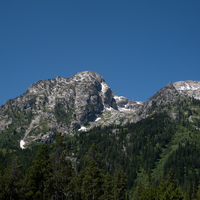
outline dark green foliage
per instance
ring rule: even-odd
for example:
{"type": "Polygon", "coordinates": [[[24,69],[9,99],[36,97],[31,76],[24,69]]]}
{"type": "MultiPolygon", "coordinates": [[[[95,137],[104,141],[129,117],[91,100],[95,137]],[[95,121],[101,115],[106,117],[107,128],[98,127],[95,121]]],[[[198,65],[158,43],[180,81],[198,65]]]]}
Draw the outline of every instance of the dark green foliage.
{"type": "Polygon", "coordinates": [[[49,172],[50,166],[50,158],[48,149],[46,145],[44,143],[38,150],[38,151],[31,167],[29,168],[28,173],[28,179],[29,177],[28,186],[28,192],[26,193],[26,197],[29,198],[33,197],[37,199],[46,199],[46,198],[48,194],[47,180],[50,178],[50,170],[49,172]]]}
{"type": "Polygon", "coordinates": [[[102,187],[103,182],[102,181],[103,177],[102,177],[100,165],[99,160],[100,155],[99,154],[95,145],[96,144],[92,144],[91,148],[89,150],[87,155],[85,155],[84,162],[84,163],[86,167],[81,189],[81,195],[82,199],[88,200],[93,199],[99,199],[102,194],[103,194],[102,187]]]}
{"type": "Polygon", "coordinates": [[[20,193],[22,177],[22,170],[21,172],[22,167],[19,163],[17,159],[18,158],[14,158],[12,162],[2,171],[1,172],[0,186],[1,190],[0,195],[0,199],[10,200],[13,199],[20,199],[20,193]]]}
{"type": "Polygon", "coordinates": [[[102,183],[102,176],[98,167],[97,161],[96,163],[95,160],[92,160],[86,168],[85,171],[85,176],[84,176],[82,185],[81,189],[81,193],[82,199],[86,200],[95,199],[99,199],[103,192],[101,187],[102,183]]]}
{"type": "Polygon", "coordinates": [[[135,191],[134,193],[133,200],[183,200],[183,196],[181,191],[179,189],[176,184],[176,182],[174,179],[174,174],[173,169],[170,169],[168,175],[166,179],[161,178],[159,183],[157,187],[156,188],[154,184],[152,181],[151,174],[150,176],[150,171],[148,171],[148,176],[146,184],[146,187],[139,181],[135,191]]]}
{"type": "MultiPolygon", "coordinates": [[[[75,172],[70,161],[66,158],[68,150],[67,151],[62,135],[58,134],[55,141],[51,146],[51,153],[47,145],[44,144],[39,148],[30,168],[26,172],[25,176],[22,175],[22,167],[15,158],[6,168],[0,167],[0,198],[7,200],[17,199],[24,200],[45,200],[50,199],[61,200],[72,199],[70,200],[99,199],[114,199],[114,181],[112,176],[108,173],[104,176],[101,166],[100,160],[101,156],[98,152],[95,144],[92,145],[84,159],[85,167],[79,174],[75,172]]],[[[121,167],[119,167],[116,176],[116,188],[117,199],[125,199],[126,180],[126,176],[121,167]]]]}
{"type": "Polygon", "coordinates": [[[121,200],[125,200],[125,193],[127,186],[127,180],[126,175],[123,170],[121,166],[119,166],[116,174],[115,187],[115,194],[116,198],[121,200]]]}
{"type": "MultiPolygon", "coordinates": [[[[99,150],[102,155],[104,167],[104,170],[108,170],[113,176],[115,169],[115,163],[120,164],[128,175],[128,184],[129,188],[133,185],[133,181],[135,180],[138,170],[143,167],[147,173],[148,168],[153,169],[154,167],[154,163],[160,158],[160,154],[167,143],[168,144],[172,137],[176,128],[174,124],[171,122],[171,118],[164,114],[160,114],[148,118],[141,121],[135,124],[129,124],[123,127],[114,125],[102,129],[99,127],[94,128],[86,133],[82,132],[81,134],[75,136],[76,140],[75,148],[79,147],[81,149],[75,152],[79,161],[77,165],[77,169],[79,170],[83,168],[83,158],[88,150],[92,143],[96,143],[99,150]],[[114,134],[112,129],[116,130],[114,134]],[[124,151],[124,147],[126,147],[126,151],[124,151]],[[105,169],[105,163],[107,164],[105,169]]],[[[69,137],[66,142],[71,145],[71,140],[69,137]]]]}
{"type": "Polygon", "coordinates": [[[109,200],[114,199],[114,189],[116,189],[112,186],[114,186],[114,180],[112,180],[112,177],[109,173],[108,171],[104,177],[104,179],[102,187],[103,192],[103,196],[102,196],[104,200],[109,200]]]}
{"type": "MultiPolygon", "coordinates": [[[[128,193],[130,198],[141,199],[182,199],[182,195],[187,199],[198,199],[200,195],[199,189],[200,181],[200,132],[198,129],[198,118],[200,111],[200,101],[189,99],[179,99],[171,104],[154,109],[155,113],[148,117],[134,124],[127,124],[123,126],[112,125],[107,127],[96,127],[87,132],[79,132],[73,136],[62,136],[59,133],[56,141],[51,145],[47,146],[46,158],[41,159],[41,164],[46,162],[50,166],[44,170],[47,175],[43,176],[38,175],[39,178],[38,183],[44,179],[43,199],[57,199],[61,198],[66,199],[92,199],[95,195],[102,199],[111,199],[115,198],[124,199],[128,198],[128,193]],[[164,109],[176,110],[177,119],[173,120],[164,109]],[[171,180],[166,178],[170,168],[174,169],[174,178],[171,180]],[[189,116],[194,122],[189,121],[189,116]],[[146,176],[147,173],[147,180],[145,185],[146,176]],[[91,182],[91,187],[87,184],[91,182]],[[69,160],[72,160],[73,166],[69,160]],[[67,156],[68,160],[64,160],[67,156]],[[159,177],[163,174],[163,178],[159,177]]],[[[21,183],[22,187],[20,191],[21,199],[33,198],[40,198],[42,194],[41,189],[37,184],[36,176],[32,175],[38,170],[35,164],[31,165],[33,158],[40,159],[35,157],[38,146],[32,145],[28,148],[23,150],[19,148],[19,141],[24,134],[23,129],[20,134],[15,131],[15,123],[8,130],[3,132],[0,136],[0,162],[3,167],[0,171],[0,181],[2,182],[5,172],[5,167],[17,156],[24,167],[21,172],[25,175],[21,183]],[[25,173],[30,166],[29,173],[25,173]]],[[[57,105],[57,117],[64,119],[70,112],[64,114],[57,105]]],[[[14,120],[17,116],[17,112],[10,110],[9,113],[14,120]]],[[[21,113],[18,122],[23,119],[23,113],[21,113]]],[[[0,191],[3,191],[4,185],[0,184],[0,191]]],[[[27,113],[31,119],[33,114],[27,113]]]]}
{"type": "Polygon", "coordinates": [[[63,142],[64,140],[64,136],[61,135],[61,133],[59,133],[56,138],[54,143],[52,143],[53,153],[52,151],[51,158],[51,175],[48,181],[47,181],[51,189],[51,190],[49,193],[49,197],[57,199],[63,197],[67,192],[66,185],[68,185],[72,176],[73,171],[71,163],[65,158],[68,156],[68,149],[67,151],[66,146],[63,142]],[[52,188],[54,192],[52,194],[52,188]]]}
{"type": "Polygon", "coordinates": [[[197,146],[196,142],[191,142],[187,141],[184,145],[180,144],[179,145],[178,149],[171,154],[165,163],[164,168],[164,173],[167,174],[167,172],[172,165],[176,173],[175,174],[175,178],[178,179],[178,183],[184,188],[187,189],[190,184],[190,186],[191,190],[194,185],[199,185],[200,175],[196,169],[200,169],[200,150],[197,146]]]}
{"type": "Polygon", "coordinates": [[[63,122],[61,123],[69,124],[71,121],[72,120],[73,108],[69,108],[67,105],[67,110],[68,110],[66,114],[66,112],[63,107],[65,107],[61,104],[63,103],[57,103],[55,106],[54,110],[55,116],[58,122],[63,122]]]}

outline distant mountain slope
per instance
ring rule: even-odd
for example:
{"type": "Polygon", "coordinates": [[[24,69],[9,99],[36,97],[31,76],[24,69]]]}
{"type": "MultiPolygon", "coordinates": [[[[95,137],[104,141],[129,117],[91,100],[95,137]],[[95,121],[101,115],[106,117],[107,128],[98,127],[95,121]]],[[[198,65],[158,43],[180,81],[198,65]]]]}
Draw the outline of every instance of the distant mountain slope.
{"type": "Polygon", "coordinates": [[[188,80],[186,81],[181,81],[173,83],[173,85],[180,94],[184,94],[188,96],[193,97],[200,100],[200,81],[196,81],[188,80]]]}
{"type": "MultiPolygon", "coordinates": [[[[55,136],[58,132],[62,132],[63,134],[72,135],[77,131],[86,131],[97,126],[107,126],[111,124],[123,125],[129,122],[134,123],[141,120],[158,111],[164,106],[173,103],[178,98],[182,98],[188,96],[200,99],[200,82],[196,81],[182,81],[174,83],[170,83],[165,87],[160,90],[145,102],[136,102],[135,99],[128,101],[127,97],[117,96],[105,82],[105,80],[98,73],[91,71],[84,71],[76,74],[69,78],[56,77],[55,79],[43,80],[31,85],[23,95],[14,99],[7,101],[0,109],[0,132],[2,133],[6,131],[20,135],[21,145],[29,143],[32,141],[50,143],[54,140],[55,136]]],[[[175,119],[177,115],[177,112],[168,111],[168,115],[175,119]]]]}
{"type": "Polygon", "coordinates": [[[115,125],[114,124],[106,127],[96,127],[86,132],[80,134],[76,134],[75,137],[67,137],[66,139],[67,145],[70,150],[72,157],[77,159],[76,164],[80,171],[84,166],[84,155],[86,155],[92,143],[95,143],[102,154],[102,159],[104,163],[104,167],[112,174],[114,175],[115,167],[116,163],[122,165],[128,177],[128,184],[129,190],[134,184],[134,188],[139,180],[146,184],[146,175],[149,169],[151,168],[152,176],[157,182],[162,175],[166,175],[171,167],[175,170],[175,177],[178,181],[178,185],[185,191],[187,192],[188,188],[193,187],[193,184],[199,185],[200,175],[199,171],[200,167],[200,101],[187,96],[182,98],[178,98],[172,102],[164,106],[159,110],[145,118],[135,123],[128,123],[123,126],[115,125]],[[176,119],[174,120],[168,113],[176,113],[176,119]]]}
{"type": "Polygon", "coordinates": [[[21,137],[25,142],[32,141],[50,143],[54,140],[56,132],[61,132],[64,134],[69,134],[73,135],[77,130],[87,130],[95,126],[102,125],[107,125],[113,123],[121,124],[123,121],[118,119],[132,119],[133,113],[143,106],[143,102],[129,101],[123,102],[123,98],[116,96],[109,86],[106,84],[104,79],[98,73],[90,71],[85,71],[76,74],[69,78],[56,77],[55,79],[47,80],[43,80],[31,85],[23,95],[14,99],[7,101],[0,109],[0,131],[4,132],[12,127],[12,131],[20,133],[21,137]]]}
{"type": "Polygon", "coordinates": [[[128,177],[128,187],[136,186],[138,180],[145,182],[148,168],[150,168],[154,179],[158,181],[162,174],[166,175],[170,167],[173,167],[175,171],[175,176],[178,180],[179,186],[186,190],[194,184],[199,185],[200,171],[200,82],[196,81],[183,81],[170,83],[148,99],[146,103],[133,100],[129,100],[125,97],[115,95],[111,89],[100,75],[91,71],[85,71],[74,75],[70,78],[65,78],[57,77],[51,80],[43,80],[31,85],[23,95],[14,99],[7,101],[0,109],[0,162],[5,165],[15,156],[20,157],[22,163],[26,167],[30,166],[31,161],[32,161],[40,142],[49,143],[53,142],[58,131],[65,135],[65,142],[69,150],[69,157],[78,171],[84,168],[83,157],[94,142],[102,155],[102,161],[106,170],[113,174],[115,170],[116,163],[122,165],[128,177]]]}

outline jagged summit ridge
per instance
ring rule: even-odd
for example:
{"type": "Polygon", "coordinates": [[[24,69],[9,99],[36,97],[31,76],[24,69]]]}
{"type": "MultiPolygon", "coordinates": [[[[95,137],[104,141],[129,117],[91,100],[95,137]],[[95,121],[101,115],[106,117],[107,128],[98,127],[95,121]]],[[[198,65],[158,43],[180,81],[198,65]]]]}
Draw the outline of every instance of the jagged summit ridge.
{"type": "Polygon", "coordinates": [[[115,94],[105,82],[104,78],[97,73],[92,71],[84,71],[76,74],[69,78],[63,78],[58,75],[55,79],[41,80],[31,85],[23,95],[12,100],[7,101],[4,106],[0,109],[0,119],[4,118],[0,122],[0,130],[3,131],[9,128],[10,125],[14,125],[17,132],[23,132],[23,140],[26,144],[29,141],[45,142],[48,143],[53,142],[55,133],[60,132],[64,134],[72,134],[78,130],[87,130],[86,127],[90,126],[90,128],[97,125],[107,125],[113,123],[119,124],[123,122],[118,119],[130,117],[133,115],[127,115],[126,111],[132,113],[136,111],[129,109],[131,105],[134,107],[130,102],[122,108],[116,103],[115,94]],[[19,116],[23,116],[20,122],[17,121],[18,114],[11,114],[12,112],[18,110],[19,116]]]}
{"type": "Polygon", "coordinates": [[[191,97],[195,97],[193,98],[198,99],[200,100],[200,81],[197,81],[188,80],[184,81],[180,81],[173,83],[173,84],[177,91],[181,94],[187,95],[191,97]]]}
{"type": "Polygon", "coordinates": [[[84,72],[80,72],[74,75],[69,79],[75,81],[79,81],[83,80],[92,82],[95,81],[100,83],[105,82],[104,78],[97,73],[98,72],[90,71],[82,71],[84,72]]]}
{"type": "Polygon", "coordinates": [[[148,116],[150,111],[160,106],[169,104],[179,97],[188,96],[200,99],[200,81],[183,81],[172,83],[171,82],[165,87],[160,90],[145,102],[139,102],[134,100],[129,100],[125,97],[116,95],[106,83],[103,77],[97,73],[92,71],[84,71],[76,74],[69,78],[63,78],[58,75],[55,79],[41,80],[31,85],[23,95],[14,99],[7,101],[0,109],[0,129],[1,133],[10,128],[10,127],[14,127],[15,132],[21,133],[23,141],[27,144],[30,141],[42,142],[49,143],[53,141],[56,133],[60,132],[73,135],[77,130],[81,131],[85,131],[95,126],[105,126],[111,124],[123,125],[129,122],[136,122],[148,116]]]}

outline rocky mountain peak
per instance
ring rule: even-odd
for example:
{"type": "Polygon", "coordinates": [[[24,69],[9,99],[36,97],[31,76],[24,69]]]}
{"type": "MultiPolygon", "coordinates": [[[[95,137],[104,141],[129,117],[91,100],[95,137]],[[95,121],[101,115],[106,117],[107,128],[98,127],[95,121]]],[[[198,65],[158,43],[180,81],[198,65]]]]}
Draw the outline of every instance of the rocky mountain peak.
{"type": "Polygon", "coordinates": [[[170,104],[173,100],[182,95],[185,96],[191,96],[200,100],[200,82],[196,81],[181,81],[173,83],[170,82],[167,86],[161,89],[146,102],[146,103],[133,100],[129,100],[125,97],[116,95],[106,83],[103,77],[97,73],[92,71],[84,71],[76,74],[69,78],[65,78],[58,76],[54,79],[44,79],[30,85],[30,86],[24,94],[14,99],[8,101],[0,109],[0,131],[2,132],[6,130],[10,127],[14,127],[15,131],[21,134],[25,143],[32,141],[51,143],[54,139],[55,133],[61,132],[64,134],[73,134],[78,130],[87,130],[95,126],[104,126],[114,123],[120,125],[129,122],[136,122],[143,118],[145,118],[152,109],[166,104],[170,104]]]}
{"type": "Polygon", "coordinates": [[[84,126],[88,126],[90,122],[94,122],[103,112],[107,108],[117,112],[118,108],[114,97],[114,93],[111,89],[105,82],[104,78],[97,73],[92,71],[84,71],[76,74],[69,78],[63,78],[58,76],[54,79],[50,79],[46,80],[44,79],[30,85],[30,86],[24,94],[17,98],[9,101],[2,108],[0,114],[0,120],[4,117],[0,124],[0,130],[2,131],[8,128],[9,124],[16,123],[17,131],[25,130],[24,135],[24,141],[42,141],[48,143],[52,141],[55,132],[61,132],[64,134],[73,134],[78,129],[84,126]],[[16,110],[23,115],[23,120],[21,120],[20,124],[16,121],[18,116],[10,113],[16,110]],[[28,118],[28,124],[26,123],[28,118]]]}
{"type": "Polygon", "coordinates": [[[172,82],[169,82],[167,86],[166,87],[168,88],[175,89],[175,88],[172,82]]]}
{"type": "Polygon", "coordinates": [[[185,81],[180,81],[173,83],[173,85],[180,94],[186,95],[192,97],[194,97],[196,99],[200,99],[200,81],[187,80],[185,81]]]}
{"type": "Polygon", "coordinates": [[[105,82],[105,80],[97,73],[93,71],[82,71],[84,72],[80,72],[74,75],[69,79],[72,81],[81,81],[83,80],[89,82],[97,82],[102,83],[100,82],[105,82]]]}
{"type": "Polygon", "coordinates": [[[150,110],[156,107],[167,104],[171,102],[179,96],[179,93],[171,82],[167,85],[167,86],[161,89],[154,95],[150,98],[148,99],[144,107],[144,111],[146,111],[143,113],[147,113],[150,110]]]}

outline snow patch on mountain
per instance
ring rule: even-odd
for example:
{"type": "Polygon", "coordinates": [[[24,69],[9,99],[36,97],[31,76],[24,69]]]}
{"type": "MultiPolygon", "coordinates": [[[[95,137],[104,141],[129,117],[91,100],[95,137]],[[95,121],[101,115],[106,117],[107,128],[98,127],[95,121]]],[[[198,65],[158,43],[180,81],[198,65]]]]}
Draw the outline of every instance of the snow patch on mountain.
{"type": "Polygon", "coordinates": [[[180,90],[195,90],[199,89],[199,87],[195,87],[192,85],[187,84],[189,83],[185,83],[185,85],[183,85],[179,88],[177,89],[180,90]]]}
{"type": "Polygon", "coordinates": [[[79,131],[87,131],[87,128],[83,126],[79,129],[77,130],[79,131]]]}
{"type": "Polygon", "coordinates": [[[25,146],[25,144],[24,140],[21,140],[20,143],[20,147],[21,149],[25,149],[24,144],[25,146]]]}
{"type": "Polygon", "coordinates": [[[101,90],[104,94],[106,91],[109,87],[105,82],[104,82],[101,83],[101,88],[102,88],[101,90]]]}
{"type": "Polygon", "coordinates": [[[99,117],[98,118],[97,117],[95,121],[98,121],[102,119],[99,117]]]}
{"type": "MultiPolygon", "coordinates": [[[[132,110],[127,108],[120,108],[119,106],[118,110],[121,112],[131,112],[132,110]]],[[[126,107],[126,105],[124,106],[126,107]]]]}
{"type": "Polygon", "coordinates": [[[116,96],[115,94],[114,99],[116,100],[120,100],[126,97],[120,96],[116,96]]]}
{"type": "Polygon", "coordinates": [[[109,108],[107,108],[105,109],[111,111],[114,110],[112,107],[107,107],[109,108]]]}

